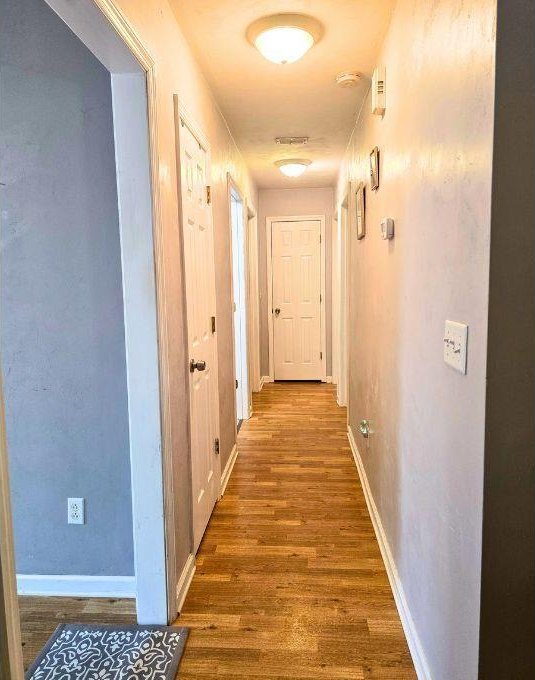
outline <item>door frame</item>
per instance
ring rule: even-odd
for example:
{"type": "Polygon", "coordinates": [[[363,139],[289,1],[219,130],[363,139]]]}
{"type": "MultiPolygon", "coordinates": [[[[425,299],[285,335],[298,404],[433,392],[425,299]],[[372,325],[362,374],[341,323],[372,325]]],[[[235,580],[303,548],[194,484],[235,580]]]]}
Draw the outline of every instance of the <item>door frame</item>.
{"type": "MultiPolygon", "coordinates": [[[[171,404],[169,384],[160,378],[169,374],[169,351],[166,323],[167,288],[164,267],[163,224],[160,193],[155,62],[125,17],[112,0],[93,0],[73,5],[65,0],[45,0],[81,41],[110,70],[114,111],[114,132],[117,155],[116,104],[139,76],[138,84],[142,83],[144,98],[142,107],[144,128],[143,141],[134,142],[134,160],[144,159],[135,178],[147,187],[147,197],[138,198],[143,204],[137,220],[121,214],[125,207],[131,207],[126,192],[121,200],[121,178],[117,176],[126,344],[132,503],[132,521],[137,618],[139,623],[166,624],[176,617],[175,599],[169,596],[176,573],[172,482],[173,476],[173,445],[171,427],[171,404]],[[150,415],[142,428],[137,423],[140,411],[150,415]],[[143,279],[150,289],[150,294],[140,286],[143,279]],[[136,64],[136,69],[128,71],[129,60],[136,64]],[[146,269],[153,274],[147,284],[146,269]]],[[[0,492],[2,500],[0,504],[0,577],[3,603],[0,619],[6,626],[8,659],[1,648],[0,668],[9,667],[11,680],[23,680],[11,509],[8,474],[8,455],[3,417],[4,397],[0,386],[0,492]]],[[[128,142],[136,131],[136,124],[127,127],[125,116],[120,112],[122,143],[128,142]]],[[[127,151],[124,145],[116,162],[127,163],[127,151]]]]}
{"type": "MultiPolygon", "coordinates": [[[[241,379],[241,398],[238,405],[238,398],[235,399],[236,413],[236,420],[248,420],[251,416],[250,399],[251,391],[251,383],[249,367],[249,301],[248,278],[249,265],[248,260],[249,241],[248,236],[248,226],[247,203],[245,197],[229,171],[227,177],[227,191],[229,230],[229,250],[231,281],[231,303],[234,304],[234,266],[233,262],[234,248],[232,213],[232,198],[234,193],[242,203],[242,233],[243,241],[240,254],[243,262],[243,277],[239,284],[244,287],[240,292],[240,298],[243,294],[243,317],[239,332],[240,355],[239,360],[240,375],[238,378],[238,368],[235,355],[233,364],[235,380],[241,379]]],[[[232,317],[233,347],[235,342],[236,332],[234,321],[234,310],[232,306],[232,317]]]]}
{"type": "Polygon", "coordinates": [[[248,316],[250,330],[249,335],[249,346],[250,384],[251,414],[252,412],[252,392],[259,392],[261,388],[260,353],[259,305],[258,246],[258,223],[256,209],[248,201],[247,206],[248,230],[248,265],[247,270],[249,297],[248,316]]]}
{"type": "Polygon", "coordinates": [[[270,216],[266,217],[266,255],[268,298],[267,304],[269,343],[269,382],[275,381],[274,371],[274,338],[273,315],[273,273],[272,250],[272,226],[274,222],[319,221],[321,238],[320,247],[320,292],[321,296],[320,313],[320,335],[322,356],[321,361],[321,372],[320,381],[327,382],[326,368],[327,362],[326,351],[327,343],[326,320],[326,255],[325,232],[326,219],[324,215],[316,215],[302,215],[270,216]]]}
{"type": "MultiPolygon", "coordinates": [[[[182,122],[188,128],[206,154],[206,182],[212,187],[211,160],[211,146],[207,136],[182,101],[177,93],[173,95],[174,107],[177,178],[178,216],[181,245],[181,271],[184,282],[184,322],[186,329],[185,371],[187,378],[187,410],[190,486],[191,515],[190,530],[190,547],[191,551],[179,582],[176,586],[177,596],[177,610],[180,611],[195,570],[195,555],[193,551],[194,540],[193,533],[193,502],[192,489],[193,485],[191,456],[192,452],[191,440],[192,434],[191,424],[189,354],[189,341],[187,335],[187,295],[184,238],[184,226],[182,222],[181,166],[180,162],[182,122]]],[[[216,419],[215,429],[216,437],[220,439],[220,399],[218,383],[219,370],[218,368],[217,313],[214,289],[214,314],[216,314],[216,347],[213,370],[216,386],[213,392],[213,409],[216,419]]],[[[215,242],[212,195],[209,213],[212,232],[213,264],[214,284],[216,275],[215,258],[215,242]]],[[[220,456],[216,456],[217,460],[214,466],[214,471],[216,475],[215,487],[220,490],[222,473],[220,456]]]]}
{"type": "Polygon", "coordinates": [[[4,406],[2,376],[0,372],[0,676],[16,680],[23,680],[23,662],[19,611],[17,593],[11,506],[9,480],[6,433],[5,429],[4,406]]]}
{"type": "Polygon", "coordinates": [[[337,316],[336,323],[333,323],[333,329],[336,328],[336,334],[333,340],[333,346],[336,346],[337,402],[339,406],[347,406],[349,389],[349,363],[348,359],[349,337],[348,331],[349,315],[349,301],[350,239],[351,231],[350,227],[352,204],[351,197],[354,189],[351,182],[347,187],[339,204],[338,209],[336,248],[336,258],[337,264],[335,268],[337,277],[335,291],[337,300],[334,306],[337,316]]]}

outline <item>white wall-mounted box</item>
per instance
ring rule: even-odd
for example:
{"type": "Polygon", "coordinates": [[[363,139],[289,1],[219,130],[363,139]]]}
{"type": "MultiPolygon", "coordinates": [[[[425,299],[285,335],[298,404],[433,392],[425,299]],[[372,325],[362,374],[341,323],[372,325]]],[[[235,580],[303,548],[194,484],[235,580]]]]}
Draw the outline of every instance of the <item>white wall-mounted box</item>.
{"type": "Polygon", "coordinates": [[[372,78],[371,98],[372,114],[377,115],[383,115],[386,108],[386,91],[385,68],[384,66],[379,66],[374,70],[372,78]]]}

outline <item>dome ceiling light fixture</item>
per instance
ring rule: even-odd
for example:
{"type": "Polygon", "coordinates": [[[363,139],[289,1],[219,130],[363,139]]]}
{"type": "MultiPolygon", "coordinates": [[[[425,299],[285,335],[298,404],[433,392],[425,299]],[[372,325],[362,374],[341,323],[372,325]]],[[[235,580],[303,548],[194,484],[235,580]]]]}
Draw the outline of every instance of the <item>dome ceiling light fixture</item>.
{"type": "Polygon", "coordinates": [[[307,159],[284,159],[275,162],[275,165],[279,168],[280,172],[288,177],[294,178],[302,175],[311,163],[311,161],[307,159]]]}
{"type": "Polygon", "coordinates": [[[247,39],[268,60],[277,64],[285,64],[292,63],[302,58],[316,42],[320,40],[323,34],[323,28],[321,23],[313,17],[301,14],[283,13],[263,17],[250,24],[246,32],[247,39]]]}

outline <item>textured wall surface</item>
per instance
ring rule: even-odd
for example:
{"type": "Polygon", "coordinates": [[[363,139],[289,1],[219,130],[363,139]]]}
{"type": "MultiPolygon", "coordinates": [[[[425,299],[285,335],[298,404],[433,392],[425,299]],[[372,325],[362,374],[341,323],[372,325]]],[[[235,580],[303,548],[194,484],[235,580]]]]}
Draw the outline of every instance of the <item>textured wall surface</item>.
{"type": "Polygon", "coordinates": [[[2,237],[1,268],[2,355],[18,573],[35,574],[133,575],[133,555],[127,402],[120,252],[112,116],[110,75],[42,0],[2,0],[0,20],[0,61],[2,76],[0,87],[0,134],[2,237]],[[86,497],[87,523],[83,526],[67,525],[67,497],[86,497]]]}
{"type": "Polygon", "coordinates": [[[352,233],[350,275],[350,420],[420,642],[434,680],[473,680],[477,678],[485,399],[495,32],[495,0],[399,0],[379,62],[385,65],[387,108],[384,118],[372,116],[368,99],[357,123],[339,184],[340,199],[349,178],[367,182],[367,236],[359,242],[352,233]],[[468,375],[457,373],[443,362],[443,332],[446,318],[469,324],[468,375]],[[381,152],[381,186],[375,194],[368,189],[368,154],[376,144],[381,152]],[[380,239],[379,222],[384,215],[394,217],[396,233],[391,243],[380,239]],[[374,432],[367,442],[356,433],[361,418],[371,419],[374,432]]]}
{"type": "Polygon", "coordinates": [[[260,311],[260,362],[261,376],[269,376],[269,359],[268,300],[266,221],[266,217],[281,216],[310,215],[325,215],[325,235],[326,241],[325,248],[326,282],[326,327],[327,343],[326,350],[327,366],[327,375],[331,375],[332,369],[332,353],[331,349],[332,332],[331,328],[332,308],[332,228],[334,204],[334,188],[325,188],[295,189],[261,189],[258,193],[258,234],[259,244],[258,248],[260,311]]]}

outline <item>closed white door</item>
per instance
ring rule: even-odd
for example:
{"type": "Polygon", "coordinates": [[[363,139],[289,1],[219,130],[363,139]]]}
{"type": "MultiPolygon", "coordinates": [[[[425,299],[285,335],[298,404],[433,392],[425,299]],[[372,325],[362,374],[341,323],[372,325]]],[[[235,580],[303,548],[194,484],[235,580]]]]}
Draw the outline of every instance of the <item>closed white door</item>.
{"type": "Polygon", "coordinates": [[[323,378],[321,316],[321,222],[317,220],[272,222],[272,299],[274,363],[274,379],[279,380],[317,380],[323,378]]]}
{"type": "Polygon", "coordinates": [[[184,122],[180,120],[179,129],[181,205],[185,272],[189,370],[190,429],[194,551],[198,548],[219,494],[220,482],[220,468],[218,444],[219,417],[218,411],[217,360],[217,345],[215,330],[215,277],[212,220],[207,187],[209,181],[207,176],[208,160],[206,151],[184,122]]]}

